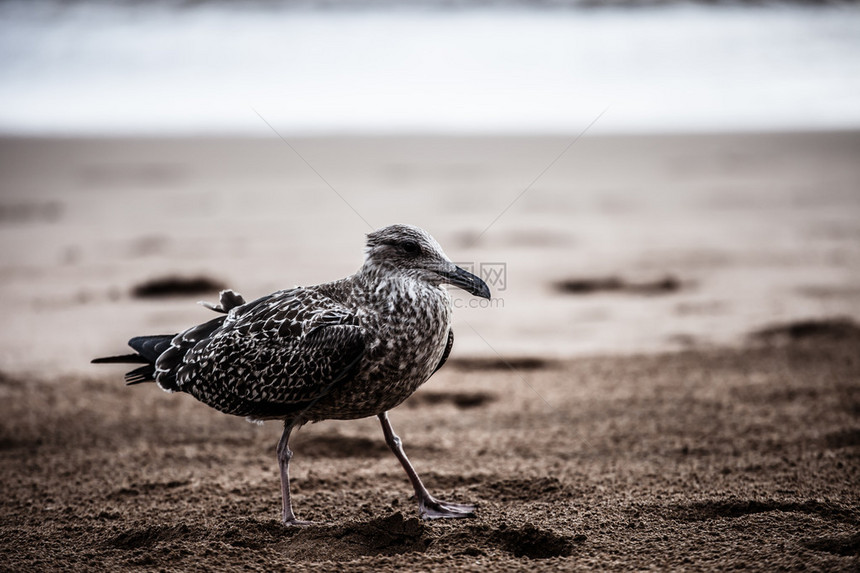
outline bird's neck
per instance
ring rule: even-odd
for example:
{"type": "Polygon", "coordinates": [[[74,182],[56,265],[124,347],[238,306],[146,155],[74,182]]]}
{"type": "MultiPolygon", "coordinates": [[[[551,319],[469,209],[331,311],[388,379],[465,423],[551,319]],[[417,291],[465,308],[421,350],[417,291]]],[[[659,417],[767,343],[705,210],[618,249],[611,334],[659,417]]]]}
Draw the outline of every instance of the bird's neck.
{"type": "Polygon", "coordinates": [[[434,285],[415,277],[405,272],[365,263],[352,278],[356,288],[361,291],[368,301],[372,301],[382,308],[390,308],[393,302],[405,300],[414,303],[420,300],[437,299],[441,302],[450,299],[447,291],[439,285],[434,285]]]}

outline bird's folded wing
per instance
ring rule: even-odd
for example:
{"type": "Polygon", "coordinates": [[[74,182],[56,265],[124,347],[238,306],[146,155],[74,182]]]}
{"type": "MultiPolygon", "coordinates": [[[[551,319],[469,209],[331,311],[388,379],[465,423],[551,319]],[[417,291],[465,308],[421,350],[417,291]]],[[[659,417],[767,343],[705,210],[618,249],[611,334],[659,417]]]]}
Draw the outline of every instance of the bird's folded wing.
{"type": "Polygon", "coordinates": [[[306,407],[329,393],[341,382],[353,375],[365,349],[365,332],[352,312],[330,300],[324,300],[300,291],[284,291],[244,312],[240,306],[233,315],[228,317],[223,326],[189,350],[178,370],[177,379],[182,390],[192,393],[199,399],[223,411],[246,416],[276,417],[306,407]]]}

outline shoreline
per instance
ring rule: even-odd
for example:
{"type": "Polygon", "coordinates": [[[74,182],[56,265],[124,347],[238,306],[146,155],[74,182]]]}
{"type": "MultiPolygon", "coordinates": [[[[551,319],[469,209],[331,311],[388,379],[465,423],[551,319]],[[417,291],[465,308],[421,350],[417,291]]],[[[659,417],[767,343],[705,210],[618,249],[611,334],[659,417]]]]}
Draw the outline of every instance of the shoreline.
{"type": "Polygon", "coordinates": [[[860,199],[855,190],[860,187],[860,132],[685,136],[585,137],[566,150],[571,138],[511,138],[323,138],[290,140],[293,149],[277,139],[0,140],[3,193],[0,203],[0,291],[8,310],[6,327],[0,331],[0,364],[6,371],[84,372],[81,358],[118,352],[129,337],[150,332],[174,332],[207,317],[193,302],[215,298],[216,291],[176,298],[137,299],[134,287],[156,278],[204,277],[252,298],[298,284],[315,284],[351,274],[361,264],[363,237],[370,227],[406,221],[430,230],[454,261],[505,274],[490,286],[499,302],[494,308],[469,308],[469,298],[455,291],[456,356],[545,356],[557,358],[743,344],[746,334],[771,325],[842,316],[860,320],[860,199]]]}

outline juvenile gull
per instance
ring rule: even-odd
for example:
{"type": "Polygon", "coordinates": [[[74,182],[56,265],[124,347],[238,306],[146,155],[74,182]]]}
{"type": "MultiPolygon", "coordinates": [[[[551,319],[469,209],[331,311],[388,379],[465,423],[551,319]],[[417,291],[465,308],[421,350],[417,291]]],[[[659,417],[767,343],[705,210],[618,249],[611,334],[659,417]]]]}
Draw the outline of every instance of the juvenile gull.
{"type": "Polygon", "coordinates": [[[491,298],[485,282],[453,264],[436,241],[422,229],[407,225],[393,225],[368,234],[364,265],[352,276],[328,283],[279,291],[247,303],[234,291],[222,291],[218,305],[205,305],[224,315],[175,335],[133,337],[128,343],[137,354],[95,359],[96,363],[122,362],[144,364],[124,376],[128,384],[154,381],[166,392],[185,392],[221,412],[256,420],[283,419],[285,428],[277,447],[283,502],[282,522],[291,526],[309,523],[297,519],[292,509],[289,484],[290,432],[305,423],[331,419],[356,419],[374,415],[379,418],[386,442],[404,468],[415,490],[420,515],[423,519],[473,517],[475,506],[440,501],[430,495],[404,453],[400,438],[394,433],[387,412],[407,399],[445,363],[453,344],[451,297],[442,285],[455,285],[478,297],[491,298]]]}

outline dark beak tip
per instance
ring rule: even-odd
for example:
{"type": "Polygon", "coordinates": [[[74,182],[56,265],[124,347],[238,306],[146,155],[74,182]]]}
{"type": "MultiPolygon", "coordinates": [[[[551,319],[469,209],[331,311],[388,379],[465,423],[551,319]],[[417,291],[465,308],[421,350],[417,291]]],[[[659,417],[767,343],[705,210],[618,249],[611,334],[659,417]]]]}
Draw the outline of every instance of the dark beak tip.
{"type": "Polygon", "coordinates": [[[447,273],[446,277],[452,285],[459,287],[475,296],[486,299],[491,299],[491,293],[487,284],[480,278],[459,267],[455,267],[454,273],[447,273]]]}

